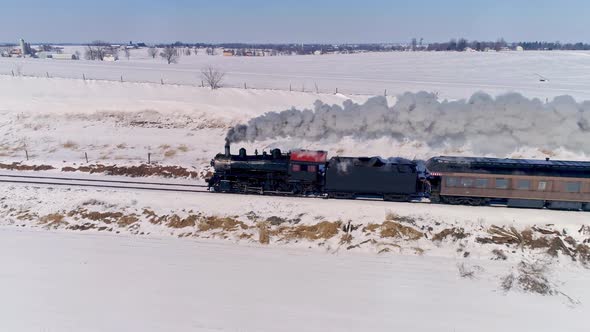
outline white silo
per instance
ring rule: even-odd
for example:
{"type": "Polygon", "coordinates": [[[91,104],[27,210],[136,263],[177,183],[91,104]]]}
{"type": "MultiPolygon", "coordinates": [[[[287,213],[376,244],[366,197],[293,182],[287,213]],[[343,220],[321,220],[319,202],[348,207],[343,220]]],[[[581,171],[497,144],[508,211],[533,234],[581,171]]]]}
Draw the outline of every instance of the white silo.
{"type": "Polygon", "coordinates": [[[27,52],[26,51],[26,46],[25,42],[23,38],[20,39],[20,43],[21,55],[24,57],[25,56],[27,52]]]}

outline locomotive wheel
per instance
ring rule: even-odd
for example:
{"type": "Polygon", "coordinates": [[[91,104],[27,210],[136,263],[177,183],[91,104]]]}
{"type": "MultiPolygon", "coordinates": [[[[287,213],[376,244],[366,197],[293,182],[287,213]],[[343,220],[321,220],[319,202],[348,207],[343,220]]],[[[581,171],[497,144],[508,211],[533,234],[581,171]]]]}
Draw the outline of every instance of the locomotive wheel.
{"type": "Polygon", "coordinates": [[[476,206],[487,205],[488,201],[489,200],[485,198],[471,197],[440,196],[440,202],[447,204],[456,205],[467,205],[476,206]]]}
{"type": "Polygon", "coordinates": [[[430,198],[430,202],[434,204],[440,204],[441,202],[441,196],[438,194],[431,194],[430,198]]]}

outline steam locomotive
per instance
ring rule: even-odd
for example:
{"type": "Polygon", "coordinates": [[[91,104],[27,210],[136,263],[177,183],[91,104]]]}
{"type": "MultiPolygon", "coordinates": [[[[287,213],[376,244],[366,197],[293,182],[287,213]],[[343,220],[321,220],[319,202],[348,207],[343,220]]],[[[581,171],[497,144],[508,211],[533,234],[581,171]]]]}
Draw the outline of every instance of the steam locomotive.
{"type": "Polygon", "coordinates": [[[211,162],[215,172],[212,177],[207,180],[210,190],[217,192],[299,196],[311,195],[329,198],[350,199],[366,197],[382,199],[388,201],[410,201],[428,198],[431,203],[472,205],[502,204],[510,207],[541,208],[590,211],[590,162],[466,157],[433,157],[425,162],[398,158],[385,159],[378,157],[333,157],[328,160],[326,151],[294,150],[284,154],[280,149],[274,149],[267,153],[248,155],[243,147],[236,156],[230,153],[230,145],[226,144],[224,153],[217,154],[211,162]]]}

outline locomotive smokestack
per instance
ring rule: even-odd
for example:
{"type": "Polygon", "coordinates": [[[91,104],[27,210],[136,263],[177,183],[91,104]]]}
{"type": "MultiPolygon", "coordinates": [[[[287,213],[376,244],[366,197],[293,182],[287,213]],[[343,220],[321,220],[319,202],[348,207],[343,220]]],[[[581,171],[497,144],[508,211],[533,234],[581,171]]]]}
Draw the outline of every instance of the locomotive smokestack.
{"type": "Polygon", "coordinates": [[[230,145],[229,140],[226,140],[225,149],[225,155],[226,157],[230,157],[230,145]]]}

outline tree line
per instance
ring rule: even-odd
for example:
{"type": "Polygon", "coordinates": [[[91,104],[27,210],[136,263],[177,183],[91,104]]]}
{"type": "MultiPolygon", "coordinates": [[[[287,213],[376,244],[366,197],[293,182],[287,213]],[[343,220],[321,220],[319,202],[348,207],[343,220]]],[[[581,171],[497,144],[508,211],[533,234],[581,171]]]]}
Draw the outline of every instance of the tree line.
{"type": "MultiPolygon", "coordinates": [[[[424,50],[429,51],[465,51],[467,48],[475,51],[481,51],[492,50],[499,51],[503,49],[516,49],[519,45],[524,50],[590,50],[590,44],[580,42],[576,43],[560,43],[559,41],[553,42],[536,41],[532,42],[516,42],[508,43],[502,38],[495,41],[476,41],[478,40],[469,41],[464,38],[452,39],[448,42],[436,43],[431,43],[424,47],[424,50]]],[[[419,49],[415,43],[415,38],[412,41],[412,49],[419,49]]]]}

